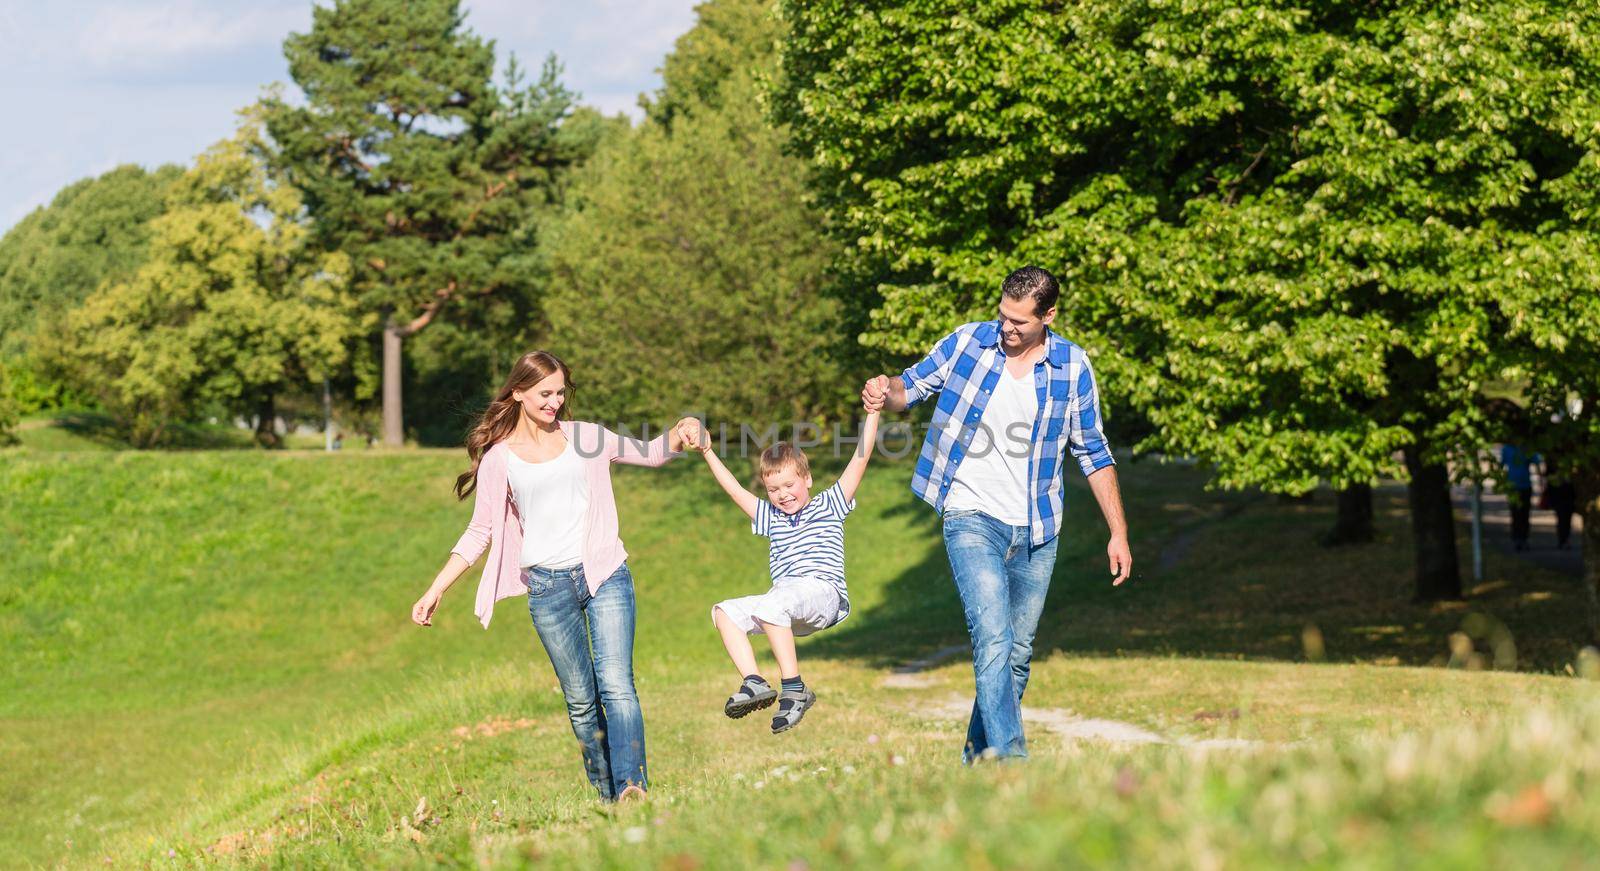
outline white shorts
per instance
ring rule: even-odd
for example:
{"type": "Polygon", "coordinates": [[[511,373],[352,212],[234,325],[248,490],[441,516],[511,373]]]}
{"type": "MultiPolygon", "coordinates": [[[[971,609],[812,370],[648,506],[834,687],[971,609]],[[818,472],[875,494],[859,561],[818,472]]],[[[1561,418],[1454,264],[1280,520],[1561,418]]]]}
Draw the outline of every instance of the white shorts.
{"type": "Polygon", "coordinates": [[[764,634],[762,622],[790,626],[795,636],[804,636],[833,625],[840,619],[840,596],[832,584],[820,579],[788,579],[773,585],[766,593],[725,600],[712,607],[712,619],[715,624],[715,610],[720,609],[738,626],[748,634],[764,634]]]}

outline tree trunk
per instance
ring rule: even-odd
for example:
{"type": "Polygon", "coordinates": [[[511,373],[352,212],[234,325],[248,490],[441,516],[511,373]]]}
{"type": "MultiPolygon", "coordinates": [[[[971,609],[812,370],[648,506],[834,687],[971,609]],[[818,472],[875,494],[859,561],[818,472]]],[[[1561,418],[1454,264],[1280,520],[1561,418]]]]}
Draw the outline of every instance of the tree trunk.
{"type": "Polygon", "coordinates": [[[1443,464],[1421,462],[1418,448],[1409,448],[1404,452],[1406,465],[1411,479],[1407,489],[1414,540],[1416,567],[1416,602],[1460,599],[1462,594],[1456,545],[1455,526],[1448,471],[1443,464]]]}
{"type": "Polygon", "coordinates": [[[391,318],[386,324],[383,333],[382,388],[382,416],[383,444],[390,447],[402,447],[404,443],[401,380],[402,343],[404,335],[404,328],[391,318]]]}
{"type": "Polygon", "coordinates": [[[273,448],[280,446],[281,441],[275,429],[276,414],[275,409],[275,396],[270,392],[263,395],[257,406],[257,420],[255,430],[255,439],[260,447],[273,448]]]}
{"type": "Polygon", "coordinates": [[[1323,546],[1370,543],[1375,537],[1372,487],[1367,484],[1355,484],[1337,492],[1337,515],[1334,527],[1322,540],[1323,546]]]}

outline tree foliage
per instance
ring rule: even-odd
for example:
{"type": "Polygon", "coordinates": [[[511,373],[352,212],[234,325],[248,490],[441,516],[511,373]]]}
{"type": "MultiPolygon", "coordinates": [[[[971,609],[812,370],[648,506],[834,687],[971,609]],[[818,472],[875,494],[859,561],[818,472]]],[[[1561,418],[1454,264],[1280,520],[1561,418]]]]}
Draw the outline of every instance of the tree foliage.
{"type": "Polygon", "coordinates": [[[291,182],[302,189],[321,246],[350,255],[355,287],[365,308],[383,318],[390,347],[385,356],[386,440],[399,441],[399,343],[451,309],[470,320],[489,299],[514,306],[516,317],[532,319],[537,306],[537,253],[546,213],[558,202],[565,172],[590,153],[603,125],[593,113],[573,113],[573,97],[560,83],[553,59],[530,85],[513,60],[502,83],[494,82],[494,44],[469,30],[456,0],[341,0],[313,10],[313,28],[284,42],[291,75],[307,97],[304,106],[277,99],[268,102],[268,126],[291,182]]]}
{"type": "Polygon", "coordinates": [[[695,410],[736,426],[743,423],[838,420],[852,390],[829,351],[837,342],[837,303],[819,293],[833,250],[805,199],[803,162],[785,154],[787,132],[768,123],[762,112],[760,79],[774,69],[771,5],[757,0],[716,0],[698,7],[700,19],[664,65],[665,86],[650,110],[653,120],[608,142],[574,183],[571,209],[551,247],[550,343],[573,363],[581,410],[634,425],[695,410]]]}
{"type": "Polygon", "coordinates": [[[0,238],[0,354],[13,355],[22,352],[40,317],[70,309],[107,281],[127,277],[140,265],[148,240],[147,222],[161,212],[167,187],[183,170],[167,164],[150,173],[135,165],[123,165],[94,178],[83,179],[61,190],[47,206],[34,210],[0,238]]]}
{"type": "Polygon", "coordinates": [[[169,424],[194,419],[200,409],[215,405],[231,413],[260,414],[270,428],[273,398],[285,391],[308,387],[348,365],[351,342],[369,328],[347,290],[350,263],[342,253],[321,254],[310,247],[299,191],[273,175],[265,157],[260,125],[249,116],[237,135],[210,148],[171,186],[163,213],[151,222],[148,258],[130,279],[103,287],[67,316],[68,341],[53,350],[141,446],[158,443],[169,424]]]}
{"type": "MultiPolygon", "coordinates": [[[[774,74],[778,45],[785,32],[771,0],[710,0],[697,5],[695,25],[676,41],[661,67],[663,86],[652,98],[643,101],[650,120],[669,127],[676,116],[692,110],[702,112],[726,106],[725,86],[734,76],[755,73],[765,76],[774,74]]],[[[736,95],[749,99],[747,91],[736,95]]]]}
{"type": "Polygon", "coordinates": [[[14,401],[23,412],[58,408],[87,398],[74,394],[58,372],[54,372],[33,352],[35,336],[59,337],[64,315],[104,284],[128,278],[142,261],[149,241],[148,221],[161,213],[167,188],[183,170],[170,164],[151,171],[126,164],[96,177],[80,180],[61,190],[48,205],[34,210],[0,238],[0,358],[8,362],[14,401]]]}
{"type": "MultiPolygon", "coordinates": [[[[1566,234],[1592,232],[1597,196],[1597,12],[1541,0],[1429,3],[1134,2],[965,4],[918,0],[894,4],[785,3],[795,34],[785,53],[788,86],[778,107],[817,170],[818,194],[847,241],[848,267],[874,306],[864,340],[902,354],[921,349],[954,323],[986,312],[1001,277],[1015,265],[1034,261],[1063,275],[1065,326],[1095,351],[1111,407],[1129,402],[1152,424],[1140,447],[1211,461],[1221,484],[1301,493],[1325,479],[1344,487],[1384,475],[1426,472],[1433,507],[1444,494],[1443,461],[1493,435],[1480,387],[1502,371],[1523,303],[1551,290],[1511,252],[1527,245],[1572,244],[1566,234]]],[[[1453,543],[1440,539],[1450,564],[1438,566],[1446,596],[1454,574],[1453,543]]],[[[1442,537],[1454,536],[1445,503],[1442,537]]]]}

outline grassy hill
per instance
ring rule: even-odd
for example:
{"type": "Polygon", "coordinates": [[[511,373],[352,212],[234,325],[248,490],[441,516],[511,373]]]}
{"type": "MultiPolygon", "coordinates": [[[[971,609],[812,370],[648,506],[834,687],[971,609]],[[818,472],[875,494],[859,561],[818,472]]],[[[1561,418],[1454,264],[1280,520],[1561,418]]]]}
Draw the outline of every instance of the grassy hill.
{"type": "Polygon", "coordinates": [[[821,701],[799,730],[774,738],[761,717],[729,722],[719,711],[735,680],[706,617],[711,602],[764,586],[764,549],[697,462],[618,472],[616,485],[641,608],[635,664],[647,722],[654,795],[648,805],[605,812],[590,799],[552,673],[519,601],[503,601],[487,633],[471,617],[473,573],[446,598],[432,630],[412,628],[405,611],[441,563],[470,511],[447,494],[462,461],[457,452],[91,452],[48,441],[0,453],[0,645],[0,838],[10,863],[181,866],[212,862],[299,866],[517,865],[577,861],[633,867],[815,867],[865,860],[890,866],[1412,864],[1421,850],[1440,866],[1587,862],[1600,829],[1600,720],[1596,685],[1566,676],[1583,618],[1577,582],[1491,554],[1491,578],[1460,605],[1421,608],[1408,603],[1409,544],[1398,499],[1380,504],[1381,542],[1331,553],[1313,543],[1331,521],[1329,505],[1204,491],[1195,469],[1144,464],[1123,467],[1137,563],[1134,583],[1115,591],[1106,582],[1102,527],[1082,482],[1072,481],[1066,532],[1029,691],[1031,763],[963,770],[957,756],[971,683],[961,618],[932,512],[908,495],[909,464],[885,463],[871,470],[846,531],[854,614],[845,625],[802,643],[802,664],[821,701]],[[1451,661],[1461,665],[1514,664],[1522,673],[1413,667],[1451,661]]]}

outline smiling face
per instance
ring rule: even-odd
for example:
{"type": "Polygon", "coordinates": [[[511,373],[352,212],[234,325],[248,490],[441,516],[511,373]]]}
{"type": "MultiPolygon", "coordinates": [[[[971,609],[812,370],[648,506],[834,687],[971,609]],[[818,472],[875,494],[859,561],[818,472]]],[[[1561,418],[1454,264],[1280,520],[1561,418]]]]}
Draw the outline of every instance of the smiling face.
{"type": "Polygon", "coordinates": [[[512,394],[513,401],[518,403],[523,413],[537,424],[545,426],[553,425],[566,401],[567,387],[563,374],[558,370],[526,390],[515,390],[512,394]]]}
{"type": "Polygon", "coordinates": [[[1030,349],[1042,341],[1047,327],[1055,318],[1056,310],[1053,306],[1041,314],[1036,311],[1036,303],[1030,298],[1016,299],[1002,295],[998,308],[1003,348],[1010,353],[1030,349]]]}
{"type": "Polygon", "coordinates": [[[809,472],[802,472],[793,464],[787,464],[782,467],[763,474],[762,479],[767,492],[767,497],[773,506],[783,513],[790,515],[796,514],[809,501],[812,478],[809,472]]]}

